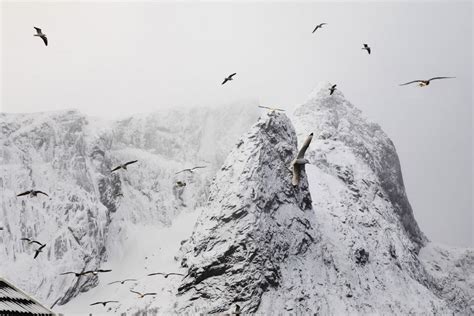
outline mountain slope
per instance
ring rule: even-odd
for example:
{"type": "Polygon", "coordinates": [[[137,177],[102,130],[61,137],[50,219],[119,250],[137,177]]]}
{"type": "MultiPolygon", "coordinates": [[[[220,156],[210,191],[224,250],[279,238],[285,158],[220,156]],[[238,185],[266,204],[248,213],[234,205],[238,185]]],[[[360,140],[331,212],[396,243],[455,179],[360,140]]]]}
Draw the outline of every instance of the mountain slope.
{"type": "Polygon", "coordinates": [[[9,278],[16,284],[48,304],[64,304],[76,295],[97,285],[101,276],[89,276],[78,279],[72,275],[58,276],[63,272],[106,268],[108,255],[121,256],[120,249],[136,229],[132,225],[152,225],[158,228],[166,226],[183,210],[195,208],[207,200],[207,188],[215,171],[239,136],[254,122],[258,114],[256,105],[251,103],[244,105],[231,105],[216,109],[209,108],[164,110],[150,115],[139,115],[115,122],[108,122],[88,117],[74,111],[27,114],[0,114],[1,176],[1,226],[6,227],[0,234],[0,274],[9,278]],[[19,239],[23,237],[31,237],[47,244],[44,252],[33,260],[34,248],[19,239]],[[49,193],[50,197],[15,197],[19,193],[32,188],[39,189],[49,193]],[[138,163],[130,166],[128,171],[109,172],[115,166],[131,159],[139,159],[138,163]],[[198,164],[208,166],[194,173],[175,174],[178,170],[198,164]],[[186,188],[177,188],[174,183],[179,180],[187,182],[186,188]]]}

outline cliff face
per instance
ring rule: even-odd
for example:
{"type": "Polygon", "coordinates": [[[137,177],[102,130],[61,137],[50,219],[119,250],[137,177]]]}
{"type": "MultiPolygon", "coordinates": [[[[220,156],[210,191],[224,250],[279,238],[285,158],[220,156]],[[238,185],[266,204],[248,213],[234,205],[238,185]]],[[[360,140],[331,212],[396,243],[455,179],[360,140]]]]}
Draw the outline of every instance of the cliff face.
{"type": "Polygon", "coordinates": [[[187,252],[181,265],[188,268],[188,276],[179,288],[179,293],[184,296],[188,302],[184,307],[193,311],[201,310],[211,313],[226,311],[234,303],[245,303],[243,312],[257,312],[262,295],[271,288],[278,289],[282,281],[281,267],[290,257],[304,257],[309,247],[315,240],[312,222],[311,200],[306,179],[295,189],[291,184],[290,164],[297,152],[295,132],[290,121],[285,115],[275,113],[269,115],[257,123],[238,143],[226,160],[211,188],[209,203],[204,209],[197,223],[191,238],[184,246],[187,252]]]}
{"type": "Polygon", "coordinates": [[[28,114],[0,114],[1,208],[0,226],[5,227],[0,233],[0,274],[47,303],[64,304],[80,293],[99,285],[99,277],[90,275],[79,279],[72,275],[60,276],[61,272],[107,268],[108,254],[119,252],[136,225],[152,225],[158,229],[168,226],[176,216],[184,210],[196,208],[207,200],[208,186],[215,172],[238,137],[253,124],[257,116],[256,105],[249,104],[212,109],[166,110],[148,115],[139,115],[115,122],[109,122],[88,117],[76,111],[70,111],[28,114]],[[47,244],[44,253],[33,259],[35,246],[19,239],[23,237],[30,237],[47,244]],[[15,196],[19,193],[33,188],[47,192],[50,197],[40,195],[34,198],[15,196]],[[114,166],[138,158],[138,163],[130,166],[128,171],[109,172],[114,166]],[[198,165],[207,166],[195,173],[174,174],[179,170],[198,165]],[[187,182],[186,190],[176,187],[176,181],[187,182]],[[217,143],[218,149],[212,150],[217,143]]]}

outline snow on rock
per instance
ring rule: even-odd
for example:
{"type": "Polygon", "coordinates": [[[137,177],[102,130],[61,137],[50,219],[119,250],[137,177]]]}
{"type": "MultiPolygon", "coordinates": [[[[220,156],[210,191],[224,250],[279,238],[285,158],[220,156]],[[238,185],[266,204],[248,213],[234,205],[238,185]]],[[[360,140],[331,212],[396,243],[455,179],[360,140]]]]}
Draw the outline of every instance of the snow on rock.
{"type": "MultiPolygon", "coordinates": [[[[113,261],[127,255],[121,249],[143,225],[160,229],[170,225],[175,217],[184,210],[193,210],[207,201],[209,183],[237,138],[254,123],[259,114],[255,102],[212,108],[162,110],[156,113],[136,116],[113,122],[88,117],[76,111],[67,111],[27,114],[0,114],[0,151],[1,221],[4,228],[0,233],[0,274],[48,304],[62,305],[81,293],[98,285],[103,275],[77,278],[73,275],[59,276],[63,272],[107,268],[109,256],[113,261]],[[31,237],[47,244],[44,253],[33,259],[35,247],[19,239],[23,237],[31,237]],[[32,188],[43,190],[49,194],[50,198],[40,195],[35,198],[19,197],[15,195],[32,188]],[[139,159],[138,163],[129,166],[129,171],[109,172],[114,167],[131,159],[139,159]],[[194,173],[174,174],[179,170],[198,165],[208,166],[194,173]],[[177,188],[175,184],[177,180],[187,182],[187,187],[177,188]]],[[[152,229],[142,229],[150,232],[148,238],[153,238],[152,229]]]]}
{"type": "Polygon", "coordinates": [[[243,304],[243,312],[252,313],[258,310],[262,294],[271,288],[278,289],[282,281],[281,265],[290,258],[304,257],[309,246],[315,239],[312,224],[311,200],[306,179],[303,177],[299,187],[294,188],[291,183],[290,163],[297,153],[296,134],[290,121],[284,114],[270,113],[253,127],[250,132],[243,136],[226,160],[211,188],[209,203],[200,216],[190,240],[182,246],[185,252],[181,265],[188,268],[187,276],[179,287],[179,294],[183,303],[180,311],[213,313],[226,311],[236,303],[243,304]]]}

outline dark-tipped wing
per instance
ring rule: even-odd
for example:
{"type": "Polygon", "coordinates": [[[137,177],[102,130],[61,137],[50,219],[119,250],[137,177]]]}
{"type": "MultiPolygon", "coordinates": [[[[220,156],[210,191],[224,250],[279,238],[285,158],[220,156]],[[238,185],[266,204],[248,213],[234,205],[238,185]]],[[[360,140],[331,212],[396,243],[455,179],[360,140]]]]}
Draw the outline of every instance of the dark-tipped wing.
{"type": "Polygon", "coordinates": [[[197,166],[195,167],[194,167],[190,170],[203,169],[201,168],[206,168],[206,166],[197,166]]]}
{"type": "Polygon", "coordinates": [[[37,250],[39,251],[43,249],[46,245],[47,244],[42,244],[37,250]]]}
{"type": "Polygon", "coordinates": [[[367,47],[367,50],[368,54],[371,54],[371,48],[369,47],[367,47]]]}
{"type": "Polygon", "coordinates": [[[431,78],[427,81],[430,81],[440,79],[445,79],[456,78],[454,77],[435,77],[431,78]]]}
{"type": "Polygon", "coordinates": [[[109,285],[116,284],[116,283],[120,283],[123,281],[114,281],[107,284],[109,285]]]}
{"type": "Polygon", "coordinates": [[[412,81],[405,83],[399,85],[402,86],[410,84],[419,82],[423,82],[423,80],[415,80],[413,81],[412,81]]]}
{"type": "Polygon", "coordinates": [[[174,174],[177,174],[188,171],[191,171],[191,169],[187,168],[188,169],[184,169],[177,172],[174,174]]]}
{"type": "Polygon", "coordinates": [[[49,195],[44,192],[40,191],[35,191],[36,194],[42,194],[49,197],[49,195]]]}
{"type": "Polygon", "coordinates": [[[266,106],[258,105],[259,108],[263,108],[266,109],[271,110],[271,108],[266,106]]]}
{"type": "Polygon", "coordinates": [[[314,29],[312,33],[313,33],[320,27],[318,24],[314,29]]]}
{"type": "Polygon", "coordinates": [[[134,161],[130,161],[124,164],[126,166],[127,166],[131,164],[135,163],[139,160],[132,160],[134,161]]]}
{"type": "Polygon", "coordinates": [[[166,274],[166,277],[173,275],[180,276],[184,276],[184,274],[178,273],[170,273],[166,274]]]}
{"type": "Polygon", "coordinates": [[[113,270],[109,269],[105,270],[103,269],[99,269],[94,271],[94,272],[103,273],[110,272],[113,270]]]}
{"type": "Polygon", "coordinates": [[[148,274],[148,276],[161,275],[165,275],[165,273],[158,272],[154,273],[148,274]]]}
{"type": "Polygon", "coordinates": [[[19,240],[31,242],[31,239],[27,238],[22,238],[19,240]]]}
{"type": "Polygon", "coordinates": [[[298,153],[297,158],[297,159],[301,159],[304,158],[305,153],[311,142],[313,135],[313,133],[311,133],[306,139],[303,145],[298,153]]]}
{"type": "Polygon", "coordinates": [[[157,295],[157,293],[147,293],[143,294],[143,296],[153,295],[157,295]]]}
{"type": "Polygon", "coordinates": [[[74,274],[78,274],[75,272],[65,272],[63,273],[59,274],[61,275],[74,274]]]}
{"type": "Polygon", "coordinates": [[[110,171],[113,172],[122,168],[122,166],[119,166],[115,168],[110,171]]]}
{"type": "Polygon", "coordinates": [[[35,240],[31,240],[30,243],[35,243],[39,245],[40,246],[45,246],[40,242],[35,240]]]}
{"type": "Polygon", "coordinates": [[[97,302],[90,304],[90,306],[98,305],[106,303],[107,302],[97,302]]]}
{"type": "Polygon", "coordinates": [[[18,194],[17,193],[17,197],[27,195],[31,193],[31,191],[25,191],[25,192],[18,194]]]}
{"type": "Polygon", "coordinates": [[[232,74],[227,78],[231,78],[236,75],[236,73],[234,73],[232,74]]]}
{"type": "Polygon", "coordinates": [[[33,28],[36,30],[36,31],[38,35],[42,34],[42,30],[40,28],[36,27],[33,28]]]}
{"type": "Polygon", "coordinates": [[[48,40],[46,36],[44,35],[42,36],[40,36],[45,44],[46,47],[48,44],[48,40]]]}
{"type": "Polygon", "coordinates": [[[227,78],[226,77],[222,83],[222,85],[226,83],[229,79],[227,78]]]}
{"type": "Polygon", "coordinates": [[[338,84],[333,84],[335,85],[332,85],[331,89],[335,89],[337,85],[338,84]]]}

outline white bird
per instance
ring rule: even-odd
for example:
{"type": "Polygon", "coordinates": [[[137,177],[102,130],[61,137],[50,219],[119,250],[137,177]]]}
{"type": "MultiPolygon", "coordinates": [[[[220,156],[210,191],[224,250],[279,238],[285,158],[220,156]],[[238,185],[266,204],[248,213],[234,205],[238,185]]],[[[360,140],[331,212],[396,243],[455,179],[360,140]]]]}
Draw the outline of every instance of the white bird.
{"type": "Polygon", "coordinates": [[[130,161],[118,166],[110,171],[113,172],[117,170],[122,169],[127,170],[127,166],[131,164],[135,163],[139,160],[132,160],[134,161],[130,161]]]}
{"type": "Polygon", "coordinates": [[[47,35],[41,32],[43,31],[39,28],[35,27],[34,28],[36,31],[38,33],[33,35],[36,36],[37,36],[41,38],[47,47],[48,44],[48,41],[46,36],[47,35]]]}
{"type": "Polygon", "coordinates": [[[454,77],[435,77],[425,80],[416,80],[412,81],[402,84],[399,85],[401,86],[406,85],[414,83],[418,83],[419,86],[422,87],[428,86],[432,80],[447,79],[456,78],[454,77]]]}
{"type": "Polygon", "coordinates": [[[268,107],[266,106],[258,105],[259,108],[262,108],[270,110],[272,112],[279,111],[284,112],[285,110],[277,108],[268,107]]]}
{"type": "Polygon", "coordinates": [[[311,142],[313,136],[312,132],[306,139],[303,145],[299,151],[296,158],[292,161],[291,165],[293,173],[292,182],[293,186],[297,186],[299,184],[301,175],[301,169],[304,168],[304,165],[310,162],[308,160],[304,158],[305,153],[311,142]]]}

